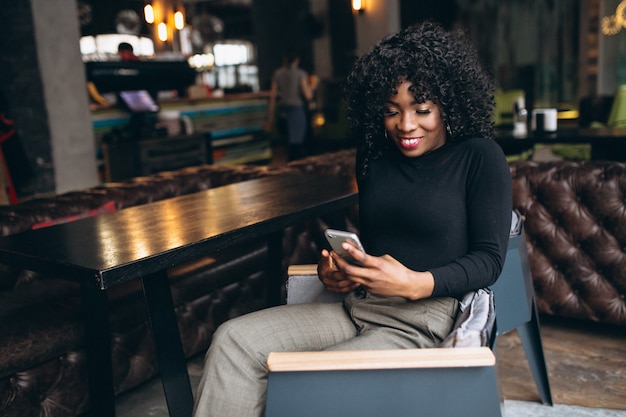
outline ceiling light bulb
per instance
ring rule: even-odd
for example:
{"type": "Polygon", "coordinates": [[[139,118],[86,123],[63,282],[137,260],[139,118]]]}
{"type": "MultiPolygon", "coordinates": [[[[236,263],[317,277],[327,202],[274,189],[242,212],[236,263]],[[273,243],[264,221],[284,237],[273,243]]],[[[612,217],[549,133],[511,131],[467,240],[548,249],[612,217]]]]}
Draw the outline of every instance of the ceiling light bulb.
{"type": "Polygon", "coordinates": [[[151,4],[146,4],[144,8],[144,16],[146,23],[150,24],[154,23],[154,12],[153,8],[151,4]]]}
{"type": "Polygon", "coordinates": [[[161,40],[163,42],[167,41],[168,37],[167,32],[167,27],[165,23],[163,22],[162,22],[158,24],[157,31],[159,40],[161,40]]]}
{"type": "Polygon", "coordinates": [[[177,11],[174,15],[174,25],[177,30],[181,30],[183,29],[185,25],[183,13],[181,11],[177,11]]]}

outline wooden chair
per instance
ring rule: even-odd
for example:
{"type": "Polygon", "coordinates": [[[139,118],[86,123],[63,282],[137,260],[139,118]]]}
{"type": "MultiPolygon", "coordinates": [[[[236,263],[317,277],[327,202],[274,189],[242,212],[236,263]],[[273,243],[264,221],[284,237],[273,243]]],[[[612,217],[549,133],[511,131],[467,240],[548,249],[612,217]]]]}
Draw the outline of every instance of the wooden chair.
{"type": "MultiPolygon", "coordinates": [[[[366,351],[272,352],[268,358],[268,385],[266,417],[350,416],[369,417],[392,416],[396,417],[435,416],[495,417],[502,416],[502,403],[492,349],[495,337],[495,310],[492,291],[485,289],[466,295],[460,303],[461,307],[452,333],[439,348],[366,351]]],[[[317,278],[315,265],[291,267],[287,302],[333,301],[337,295],[329,296],[317,278]],[[313,297],[302,297],[305,293],[313,297]]]]}
{"type": "MultiPolygon", "coordinates": [[[[502,416],[502,403],[496,375],[494,349],[496,336],[517,328],[543,404],[553,405],[542,344],[539,320],[525,242],[522,216],[513,211],[510,237],[505,264],[499,280],[491,288],[490,299],[495,298],[495,314],[498,318],[491,341],[469,350],[444,348],[388,351],[324,352],[271,353],[268,359],[269,375],[267,417],[323,415],[330,416],[379,416],[383,415],[406,416],[456,415],[473,416],[502,416]]],[[[339,302],[343,296],[327,292],[317,278],[315,265],[296,265],[289,268],[287,303],[312,302],[339,302]]],[[[467,307],[457,320],[457,329],[467,318],[467,307]]],[[[453,332],[451,338],[458,336],[459,332],[453,332]]],[[[465,299],[462,305],[471,306],[465,299]]]]}

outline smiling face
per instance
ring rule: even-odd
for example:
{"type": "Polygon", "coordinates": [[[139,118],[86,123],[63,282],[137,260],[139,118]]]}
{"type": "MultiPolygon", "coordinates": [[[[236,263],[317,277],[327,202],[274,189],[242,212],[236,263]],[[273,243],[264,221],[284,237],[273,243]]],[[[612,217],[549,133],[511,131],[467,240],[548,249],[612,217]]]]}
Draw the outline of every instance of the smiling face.
{"type": "Polygon", "coordinates": [[[446,133],[439,106],[431,101],[420,103],[416,102],[414,94],[411,90],[412,83],[404,81],[396,88],[397,94],[390,96],[384,107],[384,125],[388,136],[406,157],[417,157],[423,155],[444,145],[446,141],[446,133]]]}

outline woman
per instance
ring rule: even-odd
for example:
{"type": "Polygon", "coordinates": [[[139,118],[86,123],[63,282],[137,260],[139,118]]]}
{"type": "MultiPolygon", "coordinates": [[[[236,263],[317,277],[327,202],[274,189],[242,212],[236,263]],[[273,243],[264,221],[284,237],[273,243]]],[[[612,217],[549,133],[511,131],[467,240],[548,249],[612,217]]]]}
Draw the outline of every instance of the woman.
{"type": "Polygon", "coordinates": [[[512,205],[510,173],[502,151],[490,138],[492,133],[493,86],[467,41],[459,35],[445,32],[441,27],[427,21],[383,40],[356,62],[345,89],[352,132],[359,142],[357,161],[361,237],[367,254],[345,242],[344,247],[361,266],[349,264],[333,252],[323,251],[318,267],[320,279],[329,290],[347,293],[343,304],[308,304],[276,307],[231,320],[220,327],[208,352],[205,373],[200,384],[196,416],[259,416],[264,412],[267,370],[264,363],[270,351],[425,348],[437,346],[450,332],[458,307],[458,299],[467,292],[491,285],[501,272],[508,241],[512,205]]]}
{"type": "Polygon", "coordinates": [[[304,149],[308,126],[308,103],[314,98],[314,88],[309,82],[309,77],[305,71],[299,68],[300,60],[298,55],[292,51],[288,51],[284,58],[284,64],[273,73],[268,112],[268,120],[264,129],[268,131],[272,128],[277,101],[278,103],[279,130],[287,137],[288,151],[288,159],[293,160],[304,156],[304,149]]]}

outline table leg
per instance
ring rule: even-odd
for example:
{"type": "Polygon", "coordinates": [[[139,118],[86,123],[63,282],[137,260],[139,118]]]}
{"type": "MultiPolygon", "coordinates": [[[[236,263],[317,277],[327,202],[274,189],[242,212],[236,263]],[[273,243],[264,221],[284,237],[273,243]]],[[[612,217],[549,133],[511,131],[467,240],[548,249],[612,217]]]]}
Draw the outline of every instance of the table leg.
{"type": "Polygon", "coordinates": [[[145,299],[148,307],[157,358],[170,417],[191,417],[193,412],[193,395],[173,304],[169,282],[166,270],[142,278],[145,299]]]}
{"type": "Polygon", "coordinates": [[[268,259],[266,287],[266,298],[268,307],[276,306],[281,304],[281,291],[283,280],[283,265],[282,267],[283,252],[282,248],[283,232],[279,231],[271,234],[268,238],[268,259]]]}
{"type": "Polygon", "coordinates": [[[96,417],[115,417],[115,404],[111,349],[107,295],[105,291],[86,285],[81,285],[81,292],[84,309],[85,337],[87,357],[87,370],[90,401],[90,415],[96,417]]]}

